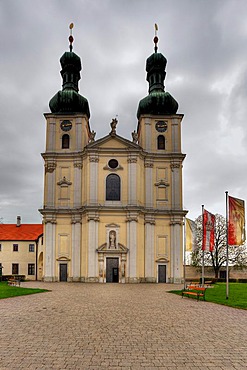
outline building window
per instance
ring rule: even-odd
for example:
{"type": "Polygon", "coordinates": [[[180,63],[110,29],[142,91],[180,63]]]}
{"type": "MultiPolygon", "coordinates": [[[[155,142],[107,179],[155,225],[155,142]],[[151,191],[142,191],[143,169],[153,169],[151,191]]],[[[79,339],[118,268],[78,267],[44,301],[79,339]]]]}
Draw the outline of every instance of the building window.
{"type": "Polygon", "coordinates": [[[13,250],[14,252],[18,252],[18,244],[13,244],[13,250]]]}
{"type": "Polygon", "coordinates": [[[35,250],[35,245],[33,244],[29,244],[29,252],[34,252],[35,250]]]}
{"type": "Polygon", "coordinates": [[[28,264],[28,275],[35,275],[35,264],[28,264]]]}
{"type": "Polygon", "coordinates": [[[165,137],[163,135],[159,135],[157,139],[157,145],[158,149],[164,150],[165,148],[165,137]]]}
{"type": "Polygon", "coordinates": [[[64,134],[62,137],[62,149],[68,149],[70,144],[70,138],[68,134],[64,134]]]}
{"type": "Polygon", "coordinates": [[[109,159],[108,166],[113,169],[114,169],[118,167],[118,161],[115,159],[111,159],[110,161],[109,159]]]}
{"type": "Polygon", "coordinates": [[[120,201],[120,192],[121,188],[120,177],[117,175],[115,174],[111,174],[107,176],[106,181],[106,200],[115,201],[120,201]]]}
{"type": "Polygon", "coordinates": [[[12,266],[12,274],[14,275],[18,275],[19,273],[19,264],[15,263],[13,263],[12,266]]]}

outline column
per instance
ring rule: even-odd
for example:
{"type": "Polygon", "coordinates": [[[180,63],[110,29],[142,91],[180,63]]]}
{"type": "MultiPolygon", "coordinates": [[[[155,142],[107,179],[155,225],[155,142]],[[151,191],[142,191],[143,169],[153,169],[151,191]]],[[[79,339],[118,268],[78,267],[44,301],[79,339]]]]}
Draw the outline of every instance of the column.
{"type": "Polygon", "coordinates": [[[149,152],[151,152],[152,146],[152,138],[151,123],[151,119],[149,118],[145,118],[145,145],[144,149],[149,152]]]}
{"type": "Polygon", "coordinates": [[[55,239],[56,221],[52,219],[50,220],[45,220],[45,224],[44,222],[45,228],[45,238],[44,242],[45,248],[45,262],[44,281],[48,282],[55,281],[56,279],[55,262],[56,264],[55,251],[55,239]]]}
{"type": "Polygon", "coordinates": [[[154,250],[155,238],[154,240],[155,232],[155,222],[154,215],[148,214],[146,215],[145,216],[145,281],[148,282],[155,282],[156,280],[154,269],[154,250]]]}
{"type": "Polygon", "coordinates": [[[149,159],[145,159],[144,168],[145,166],[145,200],[146,208],[153,208],[153,160],[149,159]]]}
{"type": "Polygon", "coordinates": [[[137,273],[137,228],[138,214],[131,211],[127,217],[127,247],[129,250],[129,259],[128,263],[129,267],[129,282],[132,283],[138,282],[137,273]]]}
{"type": "Polygon", "coordinates": [[[98,200],[98,160],[99,162],[98,156],[94,155],[90,155],[89,159],[90,163],[90,169],[89,173],[90,179],[90,187],[89,191],[90,195],[90,203],[93,204],[97,204],[98,200]]]}
{"type": "Polygon", "coordinates": [[[171,180],[172,186],[171,190],[172,192],[172,209],[181,209],[182,205],[181,206],[182,192],[182,185],[180,179],[180,171],[181,171],[179,162],[172,162],[171,165],[171,171],[172,182],[171,180]]]}
{"type": "Polygon", "coordinates": [[[179,124],[179,120],[177,118],[173,118],[175,119],[172,119],[172,126],[171,124],[172,132],[172,152],[180,153],[181,151],[180,139],[179,124]]]}
{"type": "Polygon", "coordinates": [[[132,205],[136,205],[137,203],[137,193],[136,189],[137,187],[136,183],[137,169],[137,159],[135,155],[135,157],[131,157],[131,155],[128,159],[128,200],[128,204],[132,205]]]}
{"type": "Polygon", "coordinates": [[[47,144],[46,152],[53,152],[57,149],[55,147],[56,131],[56,122],[52,121],[51,122],[49,118],[48,126],[47,127],[48,131],[47,144]]]}
{"type": "Polygon", "coordinates": [[[72,218],[72,275],[72,281],[80,281],[81,271],[81,216],[79,215],[73,215],[72,218]]]}
{"type": "Polygon", "coordinates": [[[174,218],[171,222],[171,275],[170,282],[173,283],[181,283],[183,279],[183,253],[182,232],[182,221],[179,219],[174,218]]]}
{"type": "Polygon", "coordinates": [[[94,212],[90,212],[88,215],[88,281],[91,282],[97,282],[98,280],[98,272],[97,265],[98,267],[97,254],[96,250],[98,247],[98,226],[99,216],[94,212]]]}
{"type": "Polygon", "coordinates": [[[74,207],[79,207],[81,206],[82,196],[82,164],[80,160],[74,162],[74,202],[74,207]]]}
{"type": "Polygon", "coordinates": [[[45,192],[45,197],[46,195],[45,202],[46,202],[45,206],[50,207],[54,207],[55,205],[55,174],[56,162],[53,160],[49,161],[49,159],[45,164],[46,185],[45,192]]]}
{"type": "Polygon", "coordinates": [[[82,119],[80,118],[76,118],[75,129],[76,127],[76,151],[81,151],[83,150],[82,143],[82,119]]]}

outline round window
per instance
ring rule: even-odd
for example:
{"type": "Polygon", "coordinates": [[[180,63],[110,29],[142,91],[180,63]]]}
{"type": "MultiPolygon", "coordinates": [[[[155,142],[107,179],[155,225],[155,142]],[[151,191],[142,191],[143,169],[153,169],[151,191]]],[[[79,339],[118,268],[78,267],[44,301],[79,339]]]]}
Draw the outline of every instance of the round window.
{"type": "Polygon", "coordinates": [[[108,166],[113,169],[117,168],[118,166],[118,161],[116,159],[112,159],[108,162],[108,166]]]}

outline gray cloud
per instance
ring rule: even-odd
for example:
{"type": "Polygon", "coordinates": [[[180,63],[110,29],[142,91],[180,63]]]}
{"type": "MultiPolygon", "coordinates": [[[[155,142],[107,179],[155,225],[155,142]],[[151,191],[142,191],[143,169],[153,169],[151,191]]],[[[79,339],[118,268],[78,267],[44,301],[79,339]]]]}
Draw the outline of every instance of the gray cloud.
{"type": "Polygon", "coordinates": [[[185,114],[182,125],[183,139],[183,150],[187,155],[184,165],[184,205],[189,211],[189,217],[196,218],[200,212],[202,203],[210,211],[224,214],[225,204],[224,198],[226,189],[233,195],[245,199],[247,192],[245,184],[247,180],[246,169],[247,148],[245,144],[247,135],[246,115],[247,81],[247,50],[244,46],[247,40],[247,29],[245,17],[247,6],[246,0],[207,0],[177,0],[173,1],[157,0],[103,0],[66,1],[62,0],[9,0],[0,3],[1,48],[0,111],[0,169],[1,173],[0,192],[0,214],[6,222],[14,222],[17,214],[21,214],[24,222],[40,222],[41,218],[38,212],[43,200],[43,163],[40,153],[44,151],[45,139],[45,120],[42,113],[47,112],[49,100],[61,87],[59,58],[68,49],[69,23],[74,22],[74,50],[82,59],[83,69],[79,92],[89,100],[91,112],[90,126],[97,132],[97,138],[108,134],[110,121],[117,114],[119,118],[118,133],[128,139],[137,125],[136,112],[139,100],[147,94],[148,85],[146,81],[145,60],[153,51],[154,22],[159,24],[159,50],[168,58],[166,88],[180,104],[179,112],[185,114]]]}

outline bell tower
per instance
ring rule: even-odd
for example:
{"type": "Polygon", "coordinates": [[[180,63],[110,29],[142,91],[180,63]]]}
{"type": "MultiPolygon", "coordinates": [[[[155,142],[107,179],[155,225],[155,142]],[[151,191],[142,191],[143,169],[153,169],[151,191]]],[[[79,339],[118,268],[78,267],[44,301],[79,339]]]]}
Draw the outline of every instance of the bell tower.
{"type": "Polygon", "coordinates": [[[43,207],[40,211],[43,216],[45,252],[44,261],[44,281],[67,280],[67,276],[74,281],[79,281],[81,274],[80,268],[81,252],[81,216],[79,212],[83,199],[83,169],[81,153],[90,140],[90,128],[89,124],[90,112],[87,99],[79,94],[79,88],[80,72],[82,68],[80,57],[73,52],[73,37],[72,32],[73,24],[70,25],[69,50],[60,57],[62,82],[62,90],[57,92],[52,98],[49,103],[51,113],[44,114],[46,121],[46,147],[43,155],[45,172],[44,179],[44,198],[43,207]]]}
{"type": "Polygon", "coordinates": [[[167,60],[158,50],[157,24],[155,25],[154,52],[146,61],[147,80],[149,85],[148,95],[139,102],[137,114],[138,122],[137,129],[139,144],[143,149],[145,154],[145,206],[146,210],[145,221],[145,256],[154,255],[155,265],[147,257],[145,264],[145,276],[159,276],[160,272],[166,275],[166,279],[170,282],[181,282],[183,277],[183,219],[186,213],[183,209],[182,184],[182,164],[185,156],[181,151],[181,126],[183,115],[177,114],[178,103],[165,89],[164,82],[166,75],[167,60]]]}

